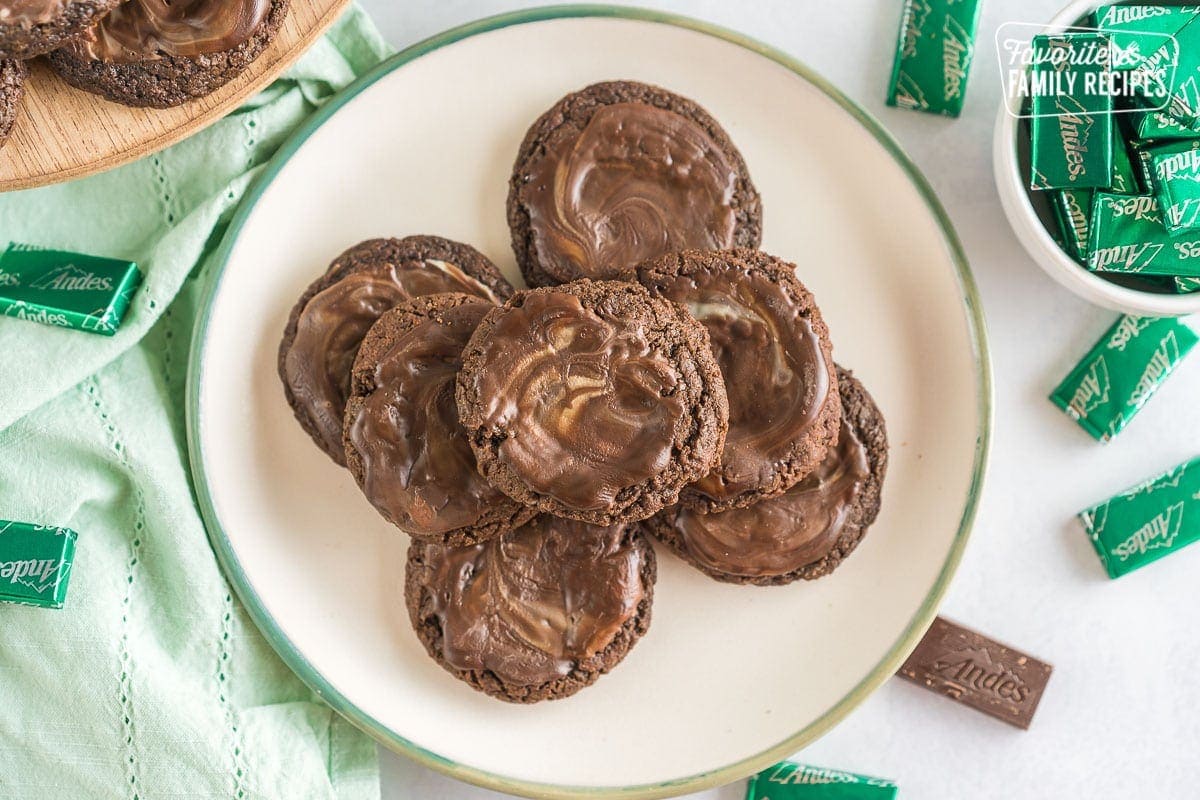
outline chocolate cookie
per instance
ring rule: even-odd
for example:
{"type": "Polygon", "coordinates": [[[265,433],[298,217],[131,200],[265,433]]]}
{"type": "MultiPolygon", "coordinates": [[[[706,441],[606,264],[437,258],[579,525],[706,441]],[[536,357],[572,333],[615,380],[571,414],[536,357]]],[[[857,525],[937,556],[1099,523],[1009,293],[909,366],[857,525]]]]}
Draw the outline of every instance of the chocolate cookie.
{"type": "Polygon", "coordinates": [[[20,105],[24,92],[24,82],[27,76],[27,70],[24,62],[12,60],[2,60],[0,64],[0,148],[6,143],[18,116],[20,105]]]}
{"type": "Polygon", "coordinates": [[[561,286],[521,292],[486,316],[467,346],[458,380],[458,407],[482,472],[493,485],[520,502],[552,514],[599,525],[642,519],[675,502],[682,487],[709,472],[722,447],[728,419],[725,389],[704,328],[675,304],[654,298],[637,284],[583,280],[561,286]]]}
{"type": "Polygon", "coordinates": [[[85,33],[49,55],[51,65],[68,83],[81,89],[129,106],[167,108],[211,93],[241,74],[268,47],[282,24],[288,9],[288,0],[128,0],[85,33]]]}
{"type": "Polygon", "coordinates": [[[454,395],[462,351],[479,322],[495,305],[488,300],[465,294],[433,294],[406,301],[381,316],[363,340],[353,367],[350,396],[345,408],[344,441],[347,465],[367,498],[386,519],[413,537],[455,546],[468,545],[494,537],[531,519],[536,513],[493,488],[478,473],[473,452],[460,423],[454,395]]]}
{"type": "Polygon", "coordinates": [[[815,471],[784,493],[749,506],[706,515],[679,505],[643,523],[647,530],[691,564],[720,582],[781,585],[800,579],[812,580],[829,574],[854,550],[878,515],[888,458],[887,436],[883,416],[861,383],[850,372],[839,369],[839,387],[844,411],[838,444],[815,471]]]}
{"type": "Polygon", "coordinates": [[[618,278],[640,261],[685,248],[712,249],[759,246],[761,238],[761,204],[742,157],[720,125],[697,103],[656,87],[627,80],[595,84],[562,98],[535,122],[521,144],[510,182],[507,208],[514,253],[529,285],[546,286],[582,278],[618,278]]]}
{"type": "Polygon", "coordinates": [[[566,697],[579,691],[616,666],[649,628],[657,562],[652,547],[636,525],[598,527],[544,515],[514,531],[472,547],[456,548],[413,542],[408,553],[405,593],[410,619],[425,649],[444,669],[481,692],[509,702],[526,703],[566,697]]]}
{"type": "Polygon", "coordinates": [[[363,242],[342,253],[321,276],[306,289],[291,312],[279,349],[278,368],[288,402],[302,427],[325,452],[339,464],[346,464],[342,432],[345,403],[349,395],[351,369],[363,336],[384,312],[412,297],[448,292],[464,292],[498,303],[510,296],[513,290],[495,266],[484,255],[467,245],[432,236],[414,236],[401,239],[376,239],[363,242]]]}
{"type": "Polygon", "coordinates": [[[0,4],[0,59],[12,59],[27,60],[59,48],[88,29],[124,0],[3,0],[0,4]]]}
{"type": "Polygon", "coordinates": [[[707,329],[726,386],[730,413],[729,430],[719,463],[711,473],[682,491],[681,503],[706,513],[744,506],[785,491],[821,463],[827,450],[836,442],[841,412],[829,333],[812,296],[795,276],[795,265],[759,251],[740,249],[716,252],[686,251],[639,264],[636,277],[652,294],[684,305],[707,329]]]}

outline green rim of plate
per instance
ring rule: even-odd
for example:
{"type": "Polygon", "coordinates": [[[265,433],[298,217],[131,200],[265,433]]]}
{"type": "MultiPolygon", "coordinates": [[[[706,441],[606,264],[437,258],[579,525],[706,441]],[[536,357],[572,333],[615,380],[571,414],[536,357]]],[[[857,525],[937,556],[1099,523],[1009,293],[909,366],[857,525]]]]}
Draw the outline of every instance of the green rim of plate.
{"type": "Polygon", "coordinates": [[[931,623],[963,553],[978,506],[989,451],[992,416],[992,375],[981,302],[963,248],[943,207],[921,173],[890,134],[872,116],[806,65],[781,51],[736,32],[706,22],[655,10],[587,4],[542,7],[497,15],[459,26],[408,47],[355,81],[315,112],[281,147],[248,191],[218,248],[217,265],[196,324],[190,355],[187,389],[187,432],[190,462],[199,507],[217,560],[259,629],[278,654],[312,690],[339,713],[387,747],[458,780],[502,792],[536,798],[661,798],[733,783],[791,755],[832,729],[898,669],[931,623]],[[247,579],[216,514],[209,489],[199,428],[201,368],[208,325],[217,290],[237,237],[268,186],[311,135],[344,106],[383,77],[430,52],[478,34],[527,23],[578,17],[616,18],[664,24],[699,32],[744,47],[785,67],[826,94],[848,112],[887,150],[909,177],[943,230],[948,249],[956,267],[977,369],[978,427],[973,472],[958,532],[937,579],[907,628],[878,664],[858,685],[806,728],[758,754],[712,770],[671,781],[621,787],[566,786],[523,781],[460,764],[421,747],[390,730],[338,692],[292,644],[269,613],[247,579]]]}

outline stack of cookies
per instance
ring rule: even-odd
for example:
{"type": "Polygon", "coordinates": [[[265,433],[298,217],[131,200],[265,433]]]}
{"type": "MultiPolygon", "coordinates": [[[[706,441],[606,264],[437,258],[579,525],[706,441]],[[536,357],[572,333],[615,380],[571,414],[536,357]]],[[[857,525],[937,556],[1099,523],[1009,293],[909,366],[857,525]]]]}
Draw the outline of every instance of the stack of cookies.
{"type": "Polygon", "coordinates": [[[73,86],[130,106],[165,108],[211,93],[243,72],[264,51],[281,26],[288,10],[288,0],[0,0],[0,147],[13,128],[27,73],[26,61],[45,55],[51,68],[73,86]]]}
{"type": "Polygon", "coordinates": [[[792,264],[761,251],[761,202],[741,156],[719,124],[697,104],[662,89],[629,81],[592,85],[561,100],[536,121],[520,147],[510,185],[507,211],[515,255],[529,289],[515,290],[484,255],[464,244],[430,236],[367,241],[347,251],[304,292],[291,313],[280,348],[279,369],[289,403],[315,443],[350,472],[379,514],[411,537],[404,594],[415,631],[431,656],[453,675],[490,695],[517,703],[570,696],[616,665],[648,628],[656,573],[654,539],[716,581],[765,586],[827,576],[854,550],[878,512],[888,448],[882,415],[861,383],[834,362],[829,329],[792,264]]]}

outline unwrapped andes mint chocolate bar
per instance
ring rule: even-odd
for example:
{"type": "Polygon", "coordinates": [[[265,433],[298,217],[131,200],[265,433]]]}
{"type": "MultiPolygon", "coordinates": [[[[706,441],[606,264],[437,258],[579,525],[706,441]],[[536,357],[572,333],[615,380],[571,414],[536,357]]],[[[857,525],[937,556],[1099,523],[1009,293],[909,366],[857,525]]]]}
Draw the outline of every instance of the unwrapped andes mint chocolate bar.
{"type": "Polygon", "coordinates": [[[937,616],[924,637],[898,672],[901,677],[1017,727],[1028,730],[1053,668],[1048,664],[937,616]]]}
{"type": "Polygon", "coordinates": [[[1128,489],[1122,493],[1079,514],[1079,518],[1110,578],[1117,578],[1172,553],[1200,538],[1200,457],[1128,489]]]}
{"type": "Polygon", "coordinates": [[[750,778],[746,795],[747,800],[894,800],[898,788],[892,781],[860,775],[843,771],[805,765],[785,761],[756,774],[750,778]]]}
{"type": "Polygon", "coordinates": [[[1174,318],[1135,317],[1126,315],[1118,320],[1050,396],[1050,400],[1064,411],[1097,440],[1107,442],[1127,425],[1196,343],[1198,338],[1191,328],[1174,318]]]}

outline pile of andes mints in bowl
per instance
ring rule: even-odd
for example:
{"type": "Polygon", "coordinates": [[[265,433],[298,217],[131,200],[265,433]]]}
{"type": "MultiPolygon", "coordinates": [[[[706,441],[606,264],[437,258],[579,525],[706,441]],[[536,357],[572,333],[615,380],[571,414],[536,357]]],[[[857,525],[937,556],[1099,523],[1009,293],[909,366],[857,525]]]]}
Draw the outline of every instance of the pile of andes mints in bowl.
{"type": "Polygon", "coordinates": [[[345,251],[295,301],[280,344],[278,366],[288,404],[317,447],[350,471],[369,504],[410,538],[402,595],[415,633],[429,655],[452,675],[494,698],[525,703],[570,696],[618,664],[649,628],[657,566],[653,541],[713,580],[752,586],[781,586],[830,574],[852,553],[879,512],[888,451],[884,417],[860,381],[834,360],[830,330],[792,263],[761,251],[762,205],[743,158],[722,127],[698,104],[660,88],[626,80],[588,86],[562,98],[533,123],[519,148],[509,185],[507,217],[517,264],[530,289],[515,290],[491,260],[469,245],[430,235],[368,240],[345,251]]]}
{"type": "Polygon", "coordinates": [[[72,86],[122,104],[137,107],[168,108],[211,93],[243,73],[265,50],[280,29],[288,12],[289,0],[0,0],[0,147],[4,144],[15,125],[29,72],[27,63],[43,57],[51,69],[72,86]]]}
{"type": "MultiPolygon", "coordinates": [[[[1027,74],[1032,96],[1022,111],[1028,119],[1016,127],[1018,160],[1034,210],[1063,252],[1080,268],[1114,285],[1154,295],[1184,295],[1200,290],[1200,105],[1193,90],[1200,70],[1200,6],[1101,5],[1061,33],[1046,33],[1032,38],[1032,63],[1027,74]]],[[[1092,299],[1123,309],[1119,294],[1107,299],[1092,292],[1092,299]]],[[[1162,313],[1182,313],[1189,309],[1161,304],[1152,306],[1162,313]]],[[[1123,310],[1147,312],[1152,308],[1138,307],[1123,310]]]]}

